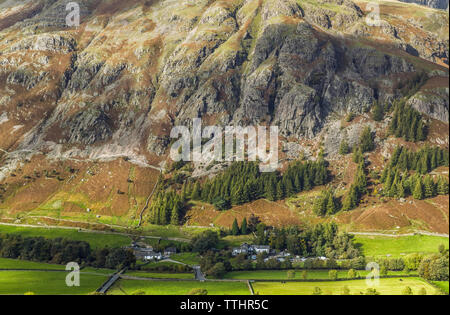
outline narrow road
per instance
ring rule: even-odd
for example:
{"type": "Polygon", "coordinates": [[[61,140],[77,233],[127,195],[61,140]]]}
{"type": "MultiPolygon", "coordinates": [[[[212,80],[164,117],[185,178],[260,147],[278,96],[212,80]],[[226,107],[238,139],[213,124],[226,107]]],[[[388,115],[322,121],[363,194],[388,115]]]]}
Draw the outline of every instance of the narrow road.
{"type": "Polygon", "coordinates": [[[199,281],[203,282],[207,280],[206,278],[201,271],[201,270],[200,266],[193,266],[193,267],[195,274],[195,278],[198,282],[199,281]]]}
{"type": "Polygon", "coordinates": [[[98,289],[97,290],[98,293],[105,294],[117,280],[119,280],[121,276],[125,271],[127,269],[122,269],[113,275],[98,289]]]}
{"type": "Polygon", "coordinates": [[[169,259],[165,259],[160,261],[161,262],[169,262],[177,264],[182,264],[180,265],[189,266],[186,264],[175,260],[169,259]]]}

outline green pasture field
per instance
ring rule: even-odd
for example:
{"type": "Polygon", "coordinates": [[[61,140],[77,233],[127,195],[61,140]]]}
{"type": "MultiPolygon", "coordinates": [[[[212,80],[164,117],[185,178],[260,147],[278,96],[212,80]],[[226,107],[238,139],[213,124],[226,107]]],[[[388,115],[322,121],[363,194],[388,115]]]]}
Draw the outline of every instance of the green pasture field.
{"type": "Polygon", "coordinates": [[[209,295],[250,295],[250,290],[245,282],[209,282],[187,281],[166,281],[124,280],[122,279],[115,284],[107,293],[111,295],[131,295],[140,292],[145,292],[146,295],[186,295],[193,289],[206,289],[209,295]]]}
{"type": "Polygon", "coordinates": [[[194,265],[198,265],[200,262],[200,258],[198,254],[197,253],[185,252],[186,253],[181,253],[173,255],[170,258],[173,260],[192,266],[194,265]]]}
{"type": "Polygon", "coordinates": [[[367,257],[377,257],[391,255],[389,256],[398,258],[411,253],[422,253],[426,254],[431,253],[437,253],[439,245],[444,244],[446,248],[449,248],[449,239],[445,237],[420,235],[396,237],[372,236],[365,236],[357,235],[355,238],[355,243],[360,244],[364,254],[367,257]]]}
{"type": "MultiPolygon", "coordinates": [[[[289,272],[286,270],[260,270],[256,271],[238,271],[230,272],[225,275],[225,279],[248,280],[288,280],[287,273],[289,272]]],[[[314,280],[318,279],[323,280],[329,280],[329,270],[295,270],[295,280],[303,280],[303,272],[306,271],[306,280],[314,280]]],[[[338,274],[338,278],[344,279],[347,278],[348,270],[337,270],[338,274]]],[[[403,276],[406,274],[402,271],[388,271],[388,276],[403,276]]],[[[363,270],[356,270],[360,277],[364,277],[370,272],[363,270]]],[[[414,271],[409,274],[414,276],[414,271]]]]}
{"type": "Polygon", "coordinates": [[[444,292],[447,294],[449,294],[449,281],[433,281],[432,283],[438,287],[444,292]]]}
{"type": "Polygon", "coordinates": [[[68,273],[64,272],[40,271],[0,271],[0,295],[20,295],[31,292],[37,295],[85,295],[93,292],[97,289],[107,280],[107,276],[94,275],[88,274],[80,274],[80,287],[67,287],[65,280],[68,273]]]}
{"type": "Polygon", "coordinates": [[[408,286],[412,289],[413,293],[417,295],[421,288],[425,288],[427,294],[434,294],[437,290],[425,281],[418,278],[382,278],[380,282],[379,286],[375,286],[369,287],[365,280],[332,281],[320,282],[257,282],[253,283],[254,292],[263,295],[312,295],[316,287],[320,288],[324,295],[338,295],[342,294],[343,289],[346,285],[349,289],[351,295],[357,295],[364,294],[368,288],[374,288],[382,295],[401,295],[403,290],[408,286]]]}
{"type": "Polygon", "coordinates": [[[21,260],[4,258],[0,258],[0,270],[3,269],[14,269],[16,270],[21,269],[34,270],[38,269],[43,270],[65,270],[65,266],[63,265],[50,264],[46,263],[36,262],[21,260]]]}

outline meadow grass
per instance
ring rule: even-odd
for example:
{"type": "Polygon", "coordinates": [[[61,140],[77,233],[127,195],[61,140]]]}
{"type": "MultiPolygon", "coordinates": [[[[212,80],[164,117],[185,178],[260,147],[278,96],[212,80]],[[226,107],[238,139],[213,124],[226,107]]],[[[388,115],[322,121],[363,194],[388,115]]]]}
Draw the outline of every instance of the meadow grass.
{"type": "Polygon", "coordinates": [[[198,254],[196,253],[188,252],[184,252],[186,253],[181,253],[173,255],[170,257],[171,259],[191,266],[194,265],[198,265],[200,262],[200,258],[198,254]]]}
{"type": "MultiPolygon", "coordinates": [[[[225,279],[250,280],[288,280],[287,273],[289,272],[286,270],[260,270],[256,271],[238,271],[230,272],[225,275],[225,279]]],[[[303,280],[303,272],[306,271],[306,280],[325,280],[329,279],[329,270],[295,270],[295,280],[303,280]]],[[[338,274],[338,278],[343,279],[347,278],[348,270],[337,270],[338,274]]],[[[406,274],[402,271],[388,271],[388,276],[403,276],[406,274]]],[[[370,271],[360,270],[355,271],[358,273],[360,277],[364,277],[371,272],[370,271]]],[[[411,275],[415,275],[412,272],[411,275]]]]}
{"type": "Polygon", "coordinates": [[[99,268],[89,267],[85,267],[80,270],[81,273],[94,273],[107,275],[111,275],[117,272],[118,271],[113,269],[99,268]]]}
{"type": "Polygon", "coordinates": [[[156,281],[124,280],[122,279],[113,286],[107,293],[111,295],[131,295],[137,292],[145,292],[146,295],[186,295],[193,289],[206,289],[209,295],[249,295],[250,293],[246,283],[242,282],[209,282],[187,281],[156,281]]]}
{"type": "Polygon", "coordinates": [[[342,294],[343,288],[347,285],[351,295],[357,295],[364,294],[368,288],[374,288],[382,295],[401,295],[403,290],[408,286],[411,288],[414,294],[418,294],[420,289],[424,288],[428,294],[434,294],[436,289],[426,282],[418,278],[385,278],[380,280],[379,286],[373,286],[371,287],[366,284],[366,280],[333,281],[321,282],[288,282],[284,283],[278,282],[256,282],[252,284],[255,292],[264,295],[312,295],[314,290],[316,287],[320,288],[324,295],[338,295],[342,294]]]}
{"type": "Polygon", "coordinates": [[[377,257],[390,255],[392,257],[400,257],[412,253],[422,253],[426,254],[431,253],[437,253],[439,245],[443,244],[448,250],[449,246],[449,239],[445,237],[431,236],[420,235],[396,237],[372,236],[363,236],[357,235],[355,238],[355,243],[360,244],[364,254],[367,257],[377,257]]]}
{"type": "Polygon", "coordinates": [[[59,238],[66,238],[72,240],[88,242],[92,248],[116,247],[120,247],[128,245],[132,242],[129,237],[123,235],[99,233],[79,232],[74,229],[41,228],[20,227],[0,225],[0,234],[9,234],[20,235],[24,237],[42,237],[50,239],[59,238]]]}
{"type": "Polygon", "coordinates": [[[93,292],[101,286],[106,281],[107,276],[80,274],[80,287],[67,287],[65,280],[68,273],[64,272],[38,271],[0,271],[0,294],[5,295],[21,295],[30,292],[39,295],[84,295],[93,292]]]}
{"type": "Polygon", "coordinates": [[[63,265],[50,264],[46,263],[28,261],[15,259],[1,258],[0,259],[0,269],[25,269],[32,270],[36,269],[45,270],[65,270],[65,266],[63,265]]]}
{"type": "Polygon", "coordinates": [[[449,281],[433,281],[432,283],[438,287],[444,292],[447,294],[449,294],[449,281]]]}

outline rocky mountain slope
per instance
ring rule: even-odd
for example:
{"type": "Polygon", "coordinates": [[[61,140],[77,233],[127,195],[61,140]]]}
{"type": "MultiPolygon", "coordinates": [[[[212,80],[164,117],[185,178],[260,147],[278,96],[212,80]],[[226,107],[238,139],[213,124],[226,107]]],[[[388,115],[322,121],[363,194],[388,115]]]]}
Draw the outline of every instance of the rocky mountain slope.
{"type": "MultiPolygon", "coordinates": [[[[387,103],[401,96],[399,87],[420,72],[427,73],[429,81],[408,101],[418,110],[448,127],[448,61],[449,57],[448,16],[446,12],[393,1],[379,1],[380,15],[377,26],[373,26],[370,3],[362,0],[129,0],[80,0],[81,22],[80,27],[67,27],[66,22],[68,0],[1,0],[0,8],[0,182],[4,187],[1,210],[15,208],[17,189],[30,183],[35,176],[23,173],[29,163],[39,163],[42,172],[56,168],[53,163],[63,163],[69,170],[75,168],[74,163],[88,163],[77,168],[89,170],[97,162],[109,164],[122,158],[128,166],[125,170],[110,168],[102,176],[124,176],[124,181],[135,168],[157,172],[165,164],[171,126],[189,123],[192,118],[200,117],[209,124],[277,124],[284,138],[318,143],[322,137],[328,154],[336,153],[342,136],[339,120],[348,113],[364,114],[375,101],[387,103]]],[[[55,172],[68,175],[57,185],[46,188],[39,205],[56,192],[66,191],[64,179],[77,177],[63,168],[55,172]]],[[[144,204],[149,191],[131,194],[137,200],[133,207],[135,211],[144,204]]],[[[125,182],[124,187],[108,186],[109,195],[131,189],[125,182]]],[[[437,136],[434,142],[448,146],[448,132],[437,136]]],[[[347,127],[356,139],[361,127],[347,127]]],[[[86,186],[81,176],[76,189],[86,186]]],[[[95,205],[95,196],[90,196],[86,202],[95,205]]],[[[294,144],[293,155],[300,150],[294,144]]]]}

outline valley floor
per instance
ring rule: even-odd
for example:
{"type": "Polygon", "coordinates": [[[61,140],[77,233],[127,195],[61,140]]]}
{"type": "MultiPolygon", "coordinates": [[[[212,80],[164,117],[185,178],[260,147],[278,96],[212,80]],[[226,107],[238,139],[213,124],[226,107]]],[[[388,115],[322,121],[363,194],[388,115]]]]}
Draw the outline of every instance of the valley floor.
{"type": "MultiPolygon", "coordinates": [[[[328,277],[328,270],[307,270],[307,280],[301,279],[302,270],[297,270],[295,280],[287,280],[287,271],[263,270],[265,271],[251,271],[231,272],[226,275],[224,280],[208,280],[204,282],[195,281],[193,273],[176,273],[129,271],[108,290],[107,295],[188,295],[193,289],[206,289],[209,295],[251,295],[253,288],[254,294],[269,295],[311,295],[318,287],[322,295],[342,295],[345,286],[351,295],[365,294],[368,288],[375,288],[380,295],[401,295],[406,287],[410,287],[415,295],[426,293],[427,295],[438,294],[445,291],[448,295],[448,281],[428,282],[418,277],[413,272],[407,275],[403,272],[389,272],[388,278],[381,278],[379,285],[368,284],[364,278],[368,272],[364,271],[359,271],[360,276],[364,279],[344,280],[348,271],[338,271],[338,278],[343,280],[331,281],[328,277]]],[[[0,263],[0,294],[15,295],[27,294],[50,295],[81,295],[92,294],[116,271],[106,269],[84,268],[80,271],[80,287],[68,287],[65,281],[68,273],[63,265],[57,265],[1,258],[0,263]]]]}

